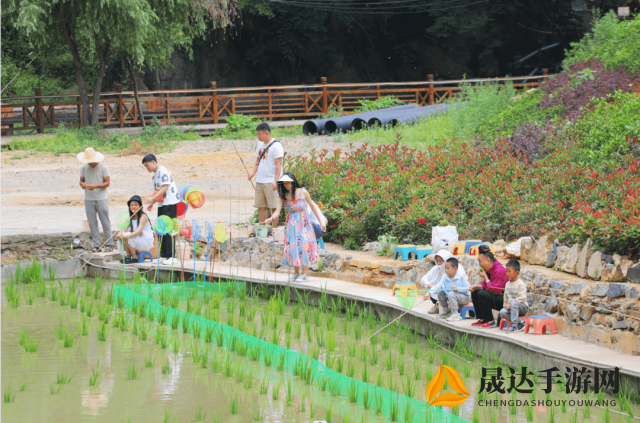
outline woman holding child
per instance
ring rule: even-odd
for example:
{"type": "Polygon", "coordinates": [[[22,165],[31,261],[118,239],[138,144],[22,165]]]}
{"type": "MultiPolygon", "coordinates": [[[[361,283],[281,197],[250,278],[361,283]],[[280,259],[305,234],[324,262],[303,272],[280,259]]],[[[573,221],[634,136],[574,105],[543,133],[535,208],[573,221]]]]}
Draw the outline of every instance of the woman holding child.
{"type": "Polygon", "coordinates": [[[480,274],[483,278],[483,282],[478,285],[473,285],[470,287],[471,293],[471,299],[473,303],[476,316],[479,320],[471,325],[483,328],[493,328],[498,326],[493,317],[492,309],[500,311],[503,307],[504,301],[503,299],[505,286],[508,280],[505,267],[500,263],[490,251],[488,246],[480,246],[478,260],[481,268],[480,274]]]}
{"type": "Polygon", "coordinates": [[[311,198],[307,190],[299,184],[295,176],[287,171],[278,181],[278,190],[280,201],[272,217],[266,219],[264,223],[269,223],[279,215],[283,206],[287,208],[287,217],[284,240],[283,264],[294,266],[295,274],[289,281],[302,282],[308,281],[307,270],[308,264],[317,264],[319,253],[313,227],[307,213],[308,205],[319,221],[321,230],[326,232],[326,227],[321,213],[315,202],[311,198]]]}

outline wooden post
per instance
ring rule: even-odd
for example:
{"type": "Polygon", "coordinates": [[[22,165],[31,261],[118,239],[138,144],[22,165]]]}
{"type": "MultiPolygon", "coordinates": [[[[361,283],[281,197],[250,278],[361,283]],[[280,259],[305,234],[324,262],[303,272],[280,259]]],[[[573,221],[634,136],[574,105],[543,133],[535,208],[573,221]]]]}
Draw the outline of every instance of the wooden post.
{"type": "Polygon", "coordinates": [[[548,70],[547,68],[543,68],[543,73],[544,77],[543,81],[546,82],[548,81],[548,70]]]}
{"type": "Polygon", "coordinates": [[[376,91],[377,99],[380,99],[380,85],[376,85],[376,91]]]}
{"type": "Polygon", "coordinates": [[[121,129],[124,125],[123,103],[122,89],[122,85],[120,84],[116,84],[115,87],[115,91],[119,93],[118,98],[117,110],[117,114],[119,122],[119,126],[121,129]]]}
{"type": "Polygon", "coordinates": [[[326,114],[328,113],[328,91],[326,86],[327,82],[327,78],[325,77],[321,77],[321,84],[323,85],[322,90],[323,90],[322,95],[322,105],[323,113],[326,114]]]}
{"type": "Polygon", "coordinates": [[[43,133],[43,108],[41,95],[41,89],[37,88],[33,91],[35,91],[36,101],[35,100],[36,105],[35,107],[36,117],[37,133],[43,133]]]}
{"type": "Polygon", "coordinates": [[[209,83],[212,91],[213,110],[214,116],[214,124],[218,124],[218,109],[217,88],[217,81],[213,81],[209,83]]]}
{"type": "Polygon", "coordinates": [[[270,89],[268,89],[268,110],[269,120],[272,121],[272,90],[270,89]]]}
{"type": "Polygon", "coordinates": [[[80,127],[83,126],[82,106],[81,99],[78,95],[77,100],[77,112],[79,125],[80,127]]]}
{"type": "Polygon", "coordinates": [[[429,84],[429,105],[433,105],[434,103],[434,86],[433,82],[434,80],[434,76],[433,74],[429,74],[428,76],[429,84]]]}
{"type": "Polygon", "coordinates": [[[170,109],[170,95],[169,93],[165,93],[165,104],[167,121],[169,122],[171,118],[170,109]]]}

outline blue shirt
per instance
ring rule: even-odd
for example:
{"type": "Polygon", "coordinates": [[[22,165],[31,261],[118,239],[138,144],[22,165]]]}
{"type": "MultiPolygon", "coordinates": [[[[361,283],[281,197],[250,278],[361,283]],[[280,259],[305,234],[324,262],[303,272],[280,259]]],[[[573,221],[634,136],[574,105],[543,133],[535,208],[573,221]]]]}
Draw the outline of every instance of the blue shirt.
{"type": "MultiPolygon", "coordinates": [[[[446,274],[441,278],[440,282],[429,291],[436,293],[441,290],[447,293],[453,291],[451,287],[456,286],[459,290],[464,288],[468,289],[470,287],[466,273],[461,272],[457,272],[453,280],[446,274]]],[[[459,292],[464,294],[470,292],[468,290],[464,290],[459,292]]]]}

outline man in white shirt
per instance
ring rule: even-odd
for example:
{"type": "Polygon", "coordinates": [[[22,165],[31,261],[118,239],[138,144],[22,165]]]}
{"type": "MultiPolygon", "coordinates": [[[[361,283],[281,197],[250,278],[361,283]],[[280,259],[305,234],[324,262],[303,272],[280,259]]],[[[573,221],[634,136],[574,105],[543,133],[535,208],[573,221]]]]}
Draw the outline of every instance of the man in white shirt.
{"type": "MultiPolygon", "coordinates": [[[[148,172],[153,173],[152,179],[154,187],[154,192],[151,197],[144,202],[148,205],[147,210],[152,211],[154,203],[158,203],[158,217],[165,215],[172,219],[177,218],[178,190],[169,170],[163,166],[158,166],[156,157],[152,154],[148,154],[143,158],[142,162],[148,172]]],[[[159,238],[160,248],[160,255],[157,260],[162,260],[164,265],[176,265],[180,262],[172,256],[174,255],[172,239],[169,233],[162,236],[161,241],[159,238]]]]}
{"type": "MultiPolygon", "coordinates": [[[[257,173],[254,203],[258,210],[259,223],[264,222],[268,216],[274,213],[278,205],[280,200],[277,189],[277,182],[282,175],[282,168],[284,153],[284,149],[279,141],[271,136],[270,128],[268,124],[263,122],[257,126],[256,131],[259,142],[255,152],[256,160],[254,167],[248,176],[250,181],[257,173]],[[267,207],[271,209],[268,215],[267,207]]],[[[278,226],[278,217],[273,219],[273,228],[278,226]]]]}

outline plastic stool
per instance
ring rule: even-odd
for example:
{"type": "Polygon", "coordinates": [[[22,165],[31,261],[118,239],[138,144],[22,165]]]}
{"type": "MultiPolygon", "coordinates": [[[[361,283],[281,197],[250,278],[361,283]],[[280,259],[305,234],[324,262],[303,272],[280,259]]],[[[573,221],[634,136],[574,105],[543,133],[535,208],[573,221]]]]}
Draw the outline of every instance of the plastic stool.
{"type": "Polygon", "coordinates": [[[473,313],[473,316],[475,319],[476,315],[474,307],[472,303],[469,303],[472,305],[466,305],[460,308],[460,316],[464,319],[466,319],[466,316],[467,312],[473,313]]]}
{"type": "Polygon", "coordinates": [[[433,253],[433,249],[417,249],[415,253],[416,258],[417,260],[421,260],[426,256],[433,253]]]}
{"type": "Polygon", "coordinates": [[[324,242],[322,238],[321,238],[317,240],[318,246],[322,249],[324,250],[325,249],[324,242]]]}
{"type": "Polygon", "coordinates": [[[407,291],[418,291],[418,289],[415,283],[411,282],[401,281],[403,282],[396,282],[393,287],[392,290],[392,296],[396,296],[395,295],[396,290],[407,291]]]}
{"type": "Polygon", "coordinates": [[[417,254],[417,247],[414,245],[399,245],[395,247],[394,258],[395,261],[400,253],[402,261],[407,261],[409,258],[409,254],[412,253],[414,254],[414,258],[417,254]]]}
{"type": "Polygon", "coordinates": [[[551,317],[538,315],[536,316],[531,316],[526,320],[526,324],[524,330],[525,333],[528,333],[530,326],[533,325],[535,335],[543,335],[546,331],[546,327],[549,326],[552,334],[557,334],[555,323],[551,317]]]}
{"type": "MultiPolygon", "coordinates": [[[[511,327],[511,322],[507,320],[501,318],[500,325],[499,323],[499,328],[500,330],[504,329],[505,323],[508,329],[509,328],[511,327]]],[[[525,317],[521,316],[520,319],[526,324],[528,319],[525,317]]]]}
{"type": "Polygon", "coordinates": [[[138,256],[137,254],[138,259],[138,263],[144,263],[146,257],[147,257],[153,262],[152,252],[138,252],[138,256]]]}

